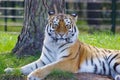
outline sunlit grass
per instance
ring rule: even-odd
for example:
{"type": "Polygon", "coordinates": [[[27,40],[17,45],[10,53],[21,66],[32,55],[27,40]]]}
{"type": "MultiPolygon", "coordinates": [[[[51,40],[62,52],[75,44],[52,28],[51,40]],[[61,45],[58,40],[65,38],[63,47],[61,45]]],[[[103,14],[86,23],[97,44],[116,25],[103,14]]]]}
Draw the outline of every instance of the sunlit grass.
{"type": "Polygon", "coordinates": [[[0,53],[3,53],[10,52],[13,48],[14,47],[17,40],[18,33],[10,33],[0,32],[0,53]]]}
{"type": "Polygon", "coordinates": [[[11,51],[14,47],[17,41],[17,36],[18,38],[19,33],[14,33],[6,32],[8,33],[4,32],[0,32],[0,74],[3,74],[4,73],[4,69],[8,67],[19,67],[29,63],[37,59],[38,58],[39,58],[38,54],[37,56],[32,56],[20,58],[17,58],[13,53],[12,55],[11,51]]]}
{"type": "Polygon", "coordinates": [[[115,34],[115,35],[104,33],[97,33],[93,34],[80,34],[79,38],[80,40],[81,41],[91,45],[96,46],[102,48],[115,49],[120,49],[120,34],[115,34]]]}

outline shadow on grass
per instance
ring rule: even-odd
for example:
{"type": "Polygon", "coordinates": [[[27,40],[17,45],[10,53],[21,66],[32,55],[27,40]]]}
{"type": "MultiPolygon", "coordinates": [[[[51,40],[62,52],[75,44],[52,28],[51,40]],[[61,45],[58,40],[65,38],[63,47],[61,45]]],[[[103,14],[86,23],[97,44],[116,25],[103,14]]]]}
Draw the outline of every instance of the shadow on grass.
{"type": "Polygon", "coordinates": [[[0,76],[0,80],[26,80],[26,76],[20,75],[22,76],[13,75],[7,74],[3,74],[1,75],[0,76]]]}

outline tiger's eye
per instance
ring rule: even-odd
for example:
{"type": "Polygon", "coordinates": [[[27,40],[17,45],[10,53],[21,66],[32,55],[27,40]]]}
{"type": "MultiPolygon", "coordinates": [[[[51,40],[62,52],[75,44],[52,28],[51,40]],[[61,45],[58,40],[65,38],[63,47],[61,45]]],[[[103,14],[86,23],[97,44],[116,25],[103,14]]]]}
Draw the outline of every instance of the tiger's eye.
{"type": "Polygon", "coordinates": [[[52,26],[53,30],[55,27],[56,26],[52,26]]]}
{"type": "Polygon", "coordinates": [[[59,25],[57,24],[53,24],[52,27],[54,29],[59,25]]]}
{"type": "Polygon", "coordinates": [[[51,29],[55,29],[56,25],[53,24],[51,27],[53,28],[51,29]]]}
{"type": "Polygon", "coordinates": [[[69,29],[71,29],[71,26],[69,25],[66,27],[69,29]]]}

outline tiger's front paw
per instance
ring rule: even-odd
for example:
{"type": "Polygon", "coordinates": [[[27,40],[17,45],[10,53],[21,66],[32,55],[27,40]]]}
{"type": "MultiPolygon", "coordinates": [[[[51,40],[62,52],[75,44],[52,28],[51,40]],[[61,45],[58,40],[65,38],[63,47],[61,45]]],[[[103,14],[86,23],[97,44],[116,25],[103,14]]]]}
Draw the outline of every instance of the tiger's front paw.
{"type": "Polygon", "coordinates": [[[42,80],[42,79],[35,76],[31,74],[30,73],[27,77],[27,80],[42,80]]]}
{"type": "Polygon", "coordinates": [[[13,68],[6,68],[4,71],[4,72],[9,73],[13,72],[13,68]]]}

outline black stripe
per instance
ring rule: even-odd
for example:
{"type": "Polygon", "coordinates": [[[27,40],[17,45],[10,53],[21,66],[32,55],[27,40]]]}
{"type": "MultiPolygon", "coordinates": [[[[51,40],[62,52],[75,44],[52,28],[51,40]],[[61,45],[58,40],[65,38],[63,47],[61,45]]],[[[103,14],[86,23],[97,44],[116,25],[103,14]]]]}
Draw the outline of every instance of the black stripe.
{"type": "Polygon", "coordinates": [[[98,74],[102,74],[102,69],[100,69],[100,73],[98,74]]]}
{"type": "Polygon", "coordinates": [[[109,75],[112,76],[110,66],[109,68],[109,75]]]}
{"type": "Polygon", "coordinates": [[[76,35],[74,34],[76,33],[72,33],[72,36],[76,35]]]}
{"type": "Polygon", "coordinates": [[[48,33],[49,36],[52,36],[50,35],[52,34],[48,33]]]}
{"type": "Polygon", "coordinates": [[[75,25],[74,27],[75,33],[77,31],[75,25]]]}
{"type": "Polygon", "coordinates": [[[76,53],[75,57],[71,58],[74,59],[78,56],[78,55],[80,51],[81,47],[81,45],[79,45],[79,48],[77,54],[76,53]]]}
{"type": "Polygon", "coordinates": [[[36,62],[35,64],[36,70],[38,67],[37,63],[36,62]]]}
{"type": "Polygon", "coordinates": [[[98,69],[96,64],[94,64],[94,73],[97,73],[98,69]]]}
{"type": "Polygon", "coordinates": [[[70,32],[74,32],[73,29],[73,25],[71,25],[72,31],[70,32]]]}
{"type": "Polygon", "coordinates": [[[52,62],[49,58],[45,53],[43,53],[45,57],[46,57],[49,62],[52,62]]]}
{"type": "Polygon", "coordinates": [[[97,52],[99,52],[98,48],[94,47],[97,52]]]}
{"type": "Polygon", "coordinates": [[[70,47],[67,47],[62,50],[59,52],[61,53],[70,47]]]}
{"type": "Polygon", "coordinates": [[[86,55],[86,59],[85,62],[86,60],[86,65],[88,65],[88,60],[86,55]]]}
{"type": "Polygon", "coordinates": [[[45,48],[48,52],[52,52],[48,47],[44,45],[45,48]]]}
{"type": "Polygon", "coordinates": [[[108,50],[109,53],[112,53],[110,52],[112,51],[108,50]]]}
{"type": "Polygon", "coordinates": [[[108,64],[110,65],[111,61],[119,55],[117,54],[113,56],[110,60],[108,64]]]}
{"type": "Polygon", "coordinates": [[[105,55],[106,54],[104,50],[102,51],[105,55]]]}
{"type": "Polygon", "coordinates": [[[113,67],[113,69],[117,72],[116,68],[119,64],[120,65],[119,63],[115,63],[113,67]]]}
{"type": "Polygon", "coordinates": [[[70,43],[66,43],[64,44],[63,44],[60,46],[59,46],[58,50],[59,49],[67,44],[68,44],[70,43]]]}
{"type": "Polygon", "coordinates": [[[91,55],[91,63],[93,66],[93,57],[91,55]]]}
{"type": "Polygon", "coordinates": [[[106,62],[107,60],[107,56],[105,54],[103,57],[105,60],[106,62]]]}
{"type": "Polygon", "coordinates": [[[49,28],[48,30],[49,25],[49,23],[46,27],[48,33],[49,32],[49,28]]]}
{"type": "Polygon", "coordinates": [[[71,54],[64,56],[61,57],[64,58],[69,57],[71,54]]]}
{"type": "Polygon", "coordinates": [[[105,64],[106,63],[102,62],[103,71],[104,73],[103,74],[107,73],[106,72],[105,64]]]}
{"type": "Polygon", "coordinates": [[[51,33],[49,31],[49,27],[50,25],[49,24],[46,26],[48,35],[51,36],[51,33]]]}
{"type": "Polygon", "coordinates": [[[91,51],[91,46],[88,45],[88,46],[91,51]]]}
{"type": "Polygon", "coordinates": [[[104,49],[105,52],[108,52],[108,50],[104,49]]]}
{"type": "MultiPolygon", "coordinates": [[[[54,57],[49,53],[50,54],[46,54],[48,55],[54,59],[56,58],[54,57]]],[[[45,52],[42,53],[45,54],[45,52]]]]}
{"type": "Polygon", "coordinates": [[[110,54],[107,59],[108,60],[112,55],[113,54],[110,54]]]}
{"type": "Polygon", "coordinates": [[[43,65],[47,65],[46,64],[42,59],[41,62],[43,65]]]}
{"type": "Polygon", "coordinates": [[[29,68],[33,71],[34,70],[33,67],[29,68]]]}
{"type": "Polygon", "coordinates": [[[96,53],[95,52],[96,56],[96,57],[100,64],[101,66],[101,61],[96,53]]]}

